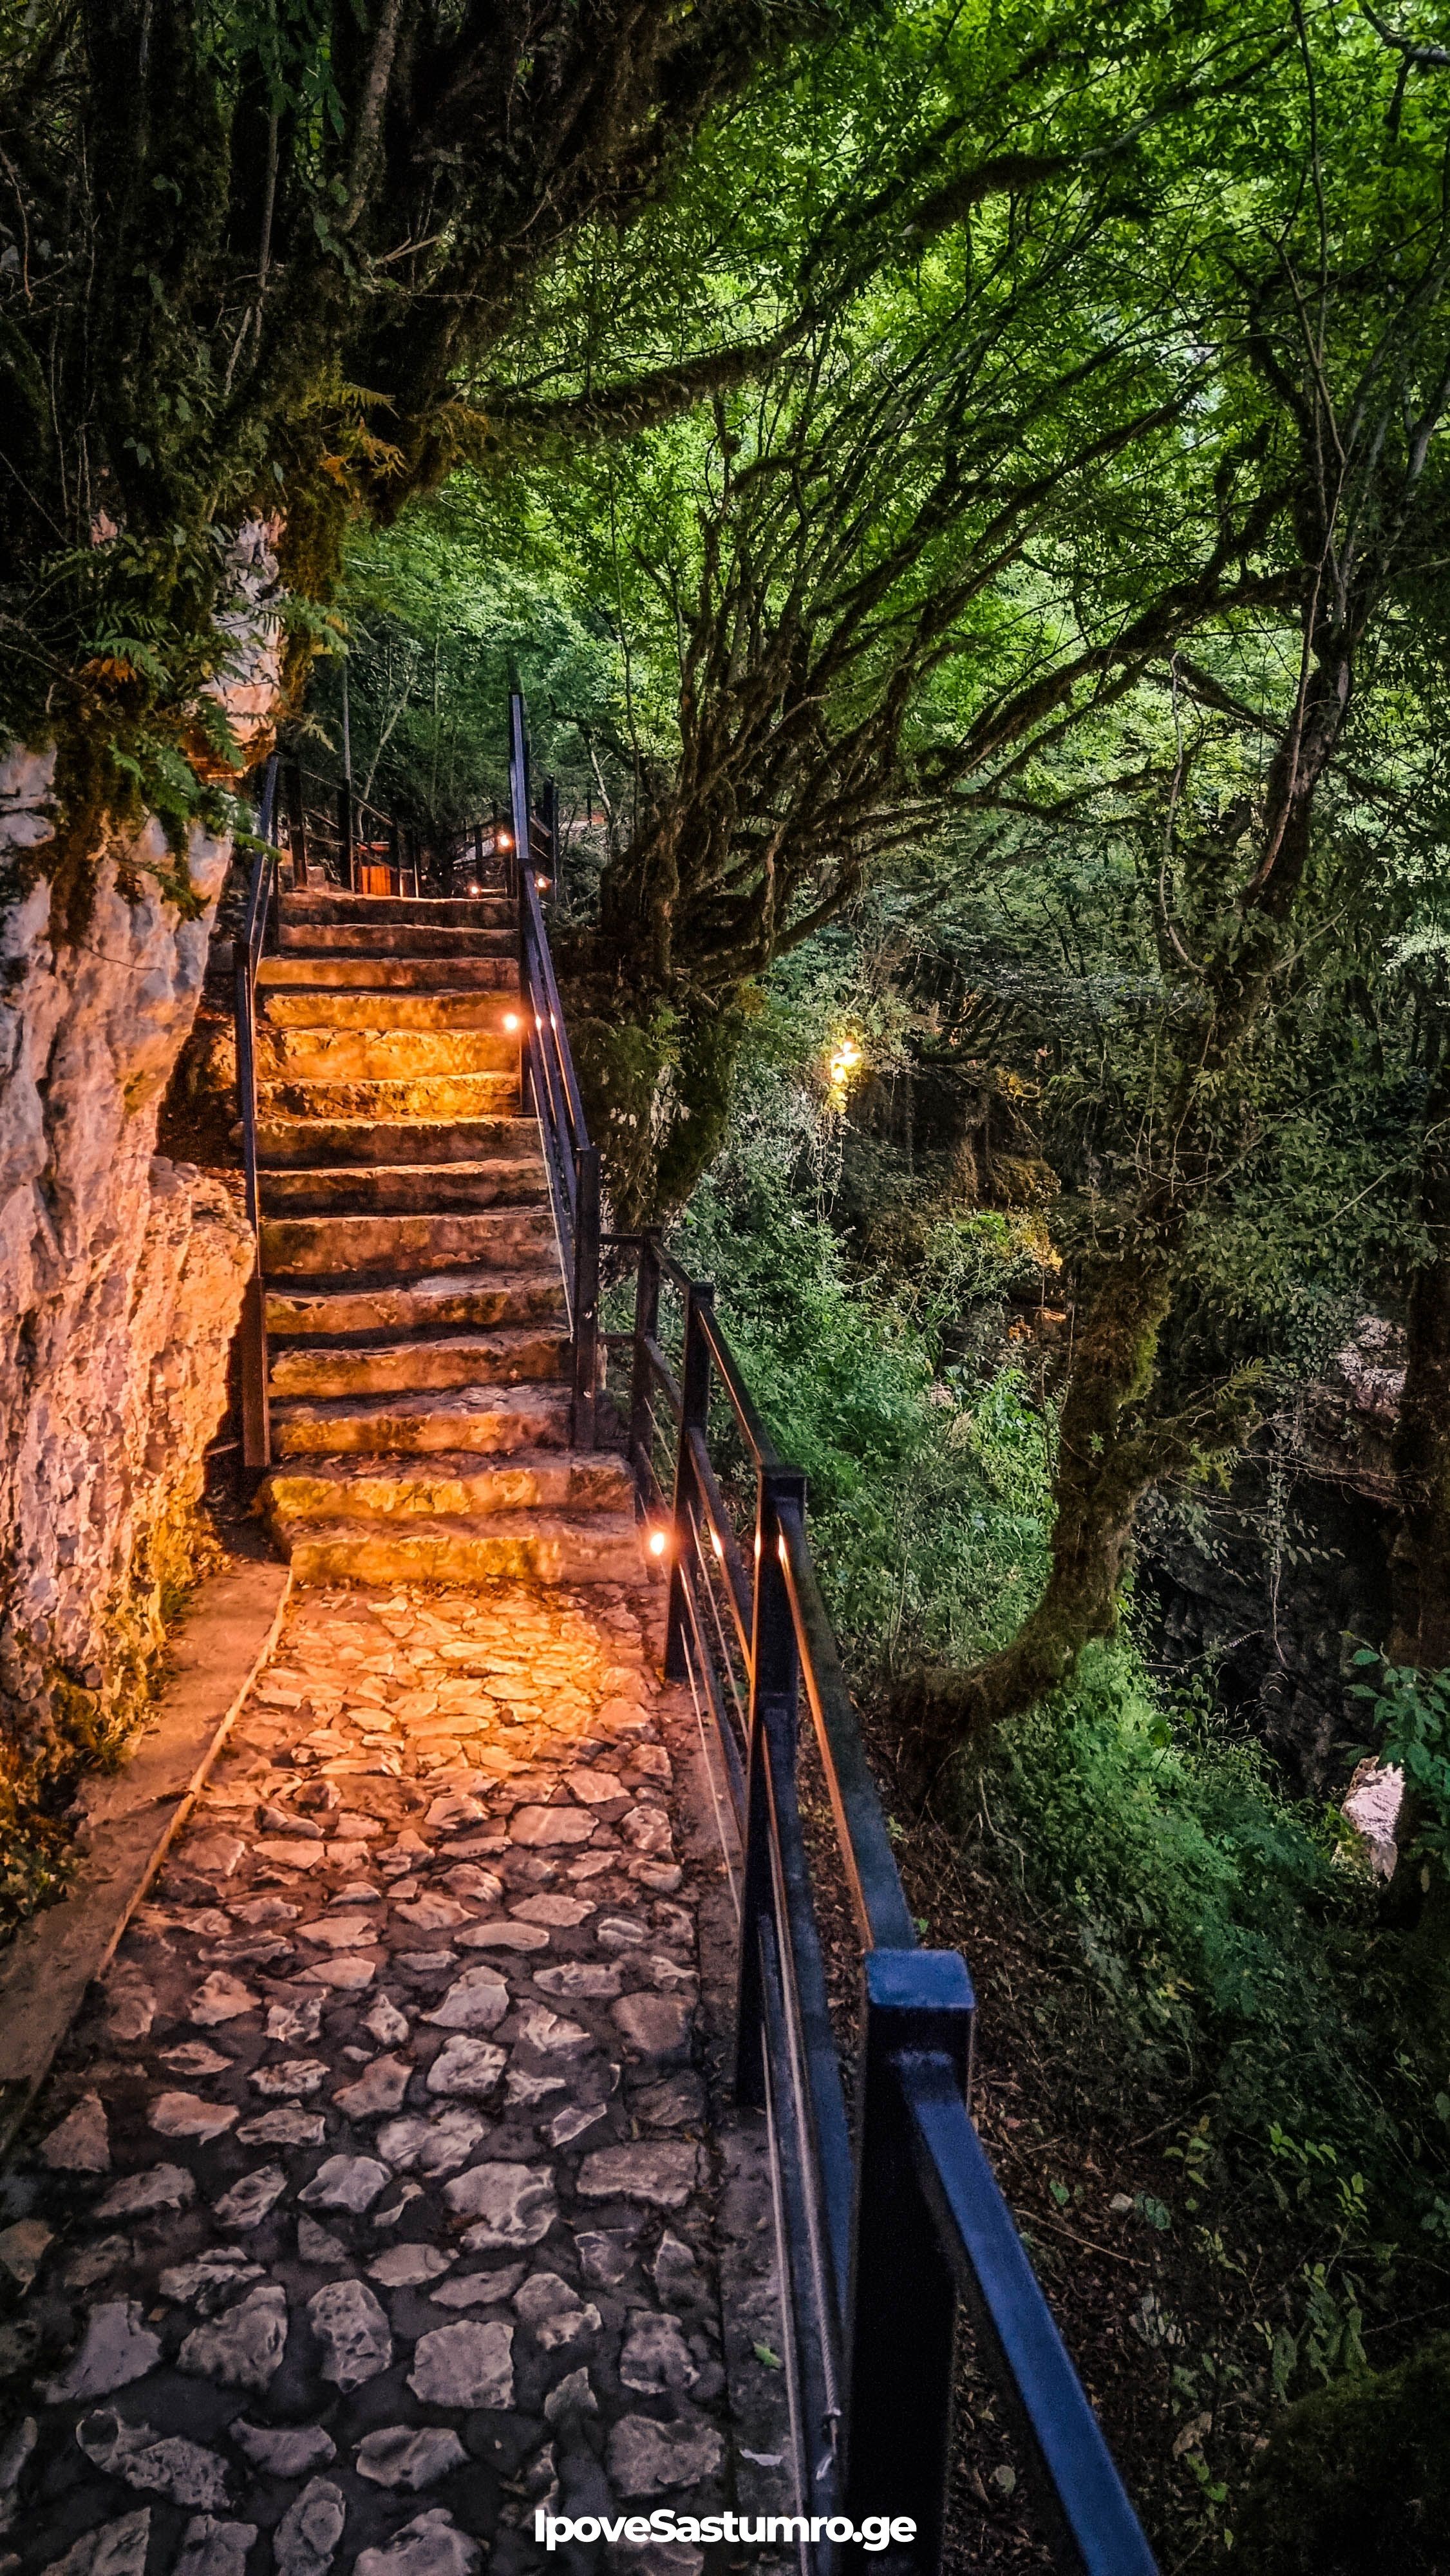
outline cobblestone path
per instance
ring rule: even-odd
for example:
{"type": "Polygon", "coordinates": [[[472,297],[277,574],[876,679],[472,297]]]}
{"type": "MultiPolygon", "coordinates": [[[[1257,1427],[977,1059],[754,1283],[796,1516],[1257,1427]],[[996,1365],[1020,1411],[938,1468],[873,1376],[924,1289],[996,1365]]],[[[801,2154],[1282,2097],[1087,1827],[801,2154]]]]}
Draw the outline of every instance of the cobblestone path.
{"type": "MultiPolygon", "coordinates": [[[[54,2077],[29,2151],[2,2185],[0,2261],[16,2305],[1,2335],[5,2571],[96,2576],[467,2576],[539,2565],[532,2516],[716,2511],[731,2493],[714,2235],[716,2196],[698,2056],[697,1881],[675,1855],[673,1768],[691,1759],[693,1716],[656,1682],[661,1591],[495,1589],[302,1590],[201,1801],[54,2077]]],[[[622,2541],[575,2548],[547,2564],[697,2572],[698,2548],[622,2541]]]]}

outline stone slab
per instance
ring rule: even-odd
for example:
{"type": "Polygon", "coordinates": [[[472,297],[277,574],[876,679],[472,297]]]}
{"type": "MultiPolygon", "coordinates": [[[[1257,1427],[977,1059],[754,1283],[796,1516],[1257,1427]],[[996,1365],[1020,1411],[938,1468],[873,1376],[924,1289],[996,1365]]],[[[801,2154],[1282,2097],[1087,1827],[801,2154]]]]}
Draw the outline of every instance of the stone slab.
{"type": "Polygon", "coordinates": [[[171,1670],[152,1723],[123,1771],[90,1784],[84,1794],[90,1847],[67,1897],[28,1922],[0,1958],[0,2162],[9,2151],[91,1981],[104,1972],[137,1905],[187,1816],[280,1628],[292,1578],[283,1564],[238,1559],[204,1585],[171,1642],[171,1670]]]}

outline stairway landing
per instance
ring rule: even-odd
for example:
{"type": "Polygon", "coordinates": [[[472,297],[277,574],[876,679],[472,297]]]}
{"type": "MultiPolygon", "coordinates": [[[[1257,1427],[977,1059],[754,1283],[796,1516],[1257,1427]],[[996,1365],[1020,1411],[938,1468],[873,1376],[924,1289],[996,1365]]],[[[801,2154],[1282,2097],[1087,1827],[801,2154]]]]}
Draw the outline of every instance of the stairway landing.
{"type": "Polygon", "coordinates": [[[565,1294],[537,1120],[522,1110],[516,916],[504,899],[414,901],[309,891],[282,894],[279,953],[263,960],[258,979],[258,1143],[274,1465],[260,1497],[273,1533],[302,1579],[591,1582],[637,1580],[641,1562],[629,1475],[621,1456],[572,1444],[571,1351],[565,1294]]]}

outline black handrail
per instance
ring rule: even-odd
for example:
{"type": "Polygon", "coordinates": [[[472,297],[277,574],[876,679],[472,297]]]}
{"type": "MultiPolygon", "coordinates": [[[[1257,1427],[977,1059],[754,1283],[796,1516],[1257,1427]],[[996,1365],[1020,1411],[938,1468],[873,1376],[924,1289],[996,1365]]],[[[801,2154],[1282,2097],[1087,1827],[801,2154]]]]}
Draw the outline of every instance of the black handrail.
{"type": "Polygon", "coordinates": [[[234,997],[238,1097],[242,1134],[245,1204],[254,1244],[253,1267],[245,1295],[238,1336],[241,1377],[241,1461],[244,1472],[261,1471],[271,1464],[267,1342],[257,1135],[256,984],[275,891],[278,854],[274,840],[279,761],[275,752],[266,765],[256,819],[256,846],[242,934],[234,949],[234,997]]]}
{"type": "Polygon", "coordinates": [[[740,1866],[736,2098],[766,2112],[771,2144],[798,2510],[815,2528],[835,2514],[843,2528],[883,2513],[912,2520],[916,2539],[885,2557],[827,2536],[799,2544],[805,2576],[872,2567],[936,2576],[942,2566],[958,2307],[964,2303],[1022,2438],[1022,2460],[1059,2563],[1092,2576],[1153,2576],[1154,2561],[987,2160],[969,2110],[976,1998],[961,1954],[920,1949],[811,1554],[802,1474],[782,1462],[729,1346],[708,1283],[693,1279],[648,1234],[604,1239],[637,1268],[630,1355],[627,1449],[652,1546],[669,1554],[666,1674],[690,1686],[734,1819],[740,1866]],[[852,2140],[797,1785],[802,1701],[808,1710],[860,1941],[861,1987],[856,2132],[852,2140]],[[712,1389],[724,1396],[755,1491],[753,1549],[740,1545],[710,1441],[712,1389]],[[683,1301],[678,1373],[660,1342],[663,1289],[683,1301]]]}
{"type": "Polygon", "coordinates": [[[511,692],[509,773],[513,845],[509,874],[517,899],[521,1011],[529,1090],[538,1120],[565,1285],[573,1353],[572,1436],[576,1446],[591,1450],[596,1444],[600,1241],[600,1171],[598,1150],[589,1138],[540,900],[554,873],[552,853],[547,870],[537,866],[524,701],[518,689],[511,692]]]}

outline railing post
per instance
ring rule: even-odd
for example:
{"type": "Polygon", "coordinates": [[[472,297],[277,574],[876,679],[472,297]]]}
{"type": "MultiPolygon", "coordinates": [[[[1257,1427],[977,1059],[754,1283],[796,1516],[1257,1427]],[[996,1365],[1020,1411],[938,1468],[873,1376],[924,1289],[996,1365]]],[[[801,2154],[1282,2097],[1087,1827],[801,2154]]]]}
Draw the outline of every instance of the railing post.
{"type": "Polygon", "coordinates": [[[268,1394],[269,1365],[261,1257],[261,1221],[256,1129],[255,1033],[250,958],[243,958],[235,968],[235,1004],[238,1096],[243,1136],[245,1205],[254,1236],[255,1257],[238,1325],[241,1380],[241,1459],[244,1472],[266,1469],[271,1463],[268,1394]]]}
{"type": "Polygon", "coordinates": [[[784,1567],[779,1511],[787,1503],[804,1511],[807,1479],[799,1470],[781,1466],[759,1468],[751,1650],[746,1821],[738,1963],[735,2081],[736,2099],[759,2109],[766,2101],[764,2028],[760,1954],[761,1922],[774,1911],[770,1737],[775,1733],[793,1769],[798,1728],[799,1654],[784,1567]]]}
{"type": "Polygon", "coordinates": [[[647,1498],[646,1480],[640,1464],[645,1459],[653,1467],[651,1369],[646,1344],[657,1337],[660,1288],[660,1238],[657,1230],[648,1230],[640,1236],[633,1335],[628,1441],[628,1453],[640,1494],[647,1498]]]}
{"type": "Polygon", "coordinates": [[[308,867],[304,794],[300,761],[290,761],[286,768],[287,800],[290,854],[292,859],[294,888],[304,889],[308,882],[308,867]]]}
{"type": "Polygon", "coordinates": [[[338,791],[338,825],[345,887],[350,891],[356,891],[355,840],[355,821],[352,791],[346,784],[338,791]]]}
{"type": "Polygon", "coordinates": [[[672,1505],[672,1545],[664,1668],[667,1679],[683,1682],[688,1676],[686,1653],[685,1553],[688,1544],[689,1506],[694,1494],[694,1475],[688,1436],[691,1428],[707,1429],[711,1362],[708,1343],[698,1321],[702,1310],[713,1310],[714,1284],[697,1280],[691,1284],[686,1296],[681,1380],[682,1406],[672,1505]]]}
{"type": "Polygon", "coordinates": [[[600,1235],[600,1150],[591,1144],[578,1150],[575,1166],[577,1183],[574,1255],[574,1346],[573,1439],[575,1447],[592,1451],[596,1441],[600,1235]]]}
{"type": "MultiPolygon", "coordinates": [[[[950,2460],[957,2296],[955,2281],[917,2177],[909,2117],[895,2062],[902,2051],[929,2051],[949,2059],[965,2101],[969,2087],[975,1998],[961,1954],[878,1948],[864,1956],[857,2169],[847,2349],[845,2513],[859,2526],[865,2514],[911,2517],[917,2536],[901,2562],[921,2576],[935,2576],[940,2565],[950,2460]]],[[[847,2548],[841,2564],[866,2569],[880,2562],[847,2548]]]]}

